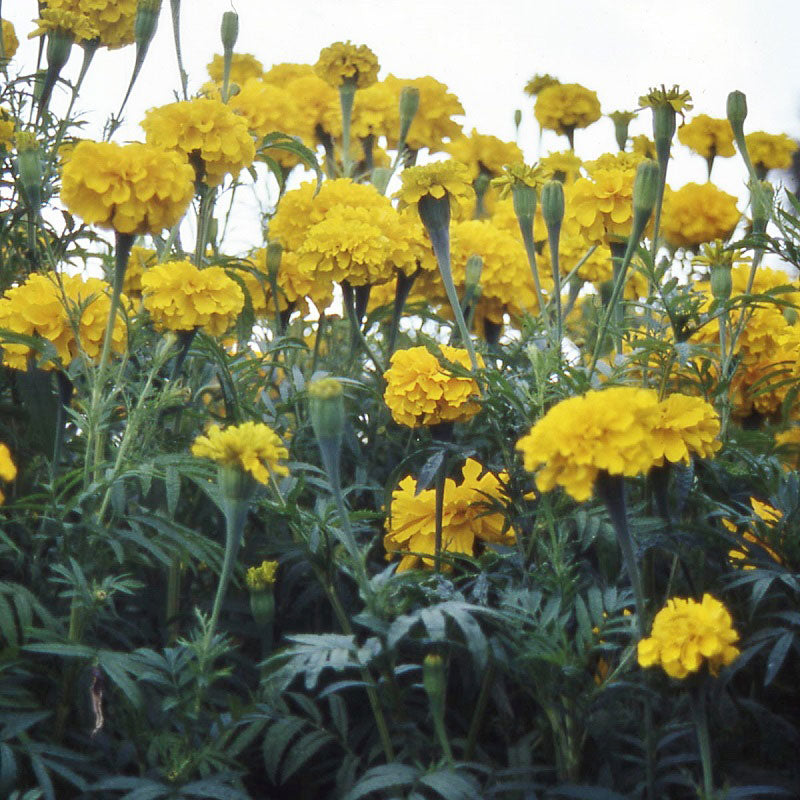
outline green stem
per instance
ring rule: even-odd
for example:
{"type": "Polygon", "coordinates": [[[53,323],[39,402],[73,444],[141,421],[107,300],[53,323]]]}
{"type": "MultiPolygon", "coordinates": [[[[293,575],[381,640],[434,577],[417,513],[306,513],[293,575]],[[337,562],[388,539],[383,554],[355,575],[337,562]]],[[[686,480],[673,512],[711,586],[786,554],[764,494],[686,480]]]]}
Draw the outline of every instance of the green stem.
{"type": "Polygon", "coordinates": [[[198,214],[198,222],[197,237],[195,245],[194,263],[198,269],[202,268],[210,225],[210,221],[213,209],[216,191],[215,188],[210,187],[203,183],[199,184],[200,203],[198,214]]]}
{"type": "Polygon", "coordinates": [[[494,682],[495,674],[496,670],[493,662],[490,661],[487,668],[484,673],[479,694],[471,720],[464,753],[464,761],[470,761],[473,757],[478,737],[485,713],[491,688],[494,682]]]}
{"type": "Polygon", "coordinates": [[[188,100],[188,75],[184,67],[182,55],[180,36],[180,6],[181,0],[170,0],[171,6],[171,13],[175,48],[179,73],[183,96],[184,100],[188,100]]]}
{"type": "Polygon", "coordinates": [[[443,515],[444,495],[446,475],[446,459],[443,458],[436,475],[435,482],[435,529],[434,568],[437,573],[441,572],[443,537],[443,515]]]}
{"type": "Polygon", "coordinates": [[[350,79],[343,82],[339,88],[339,93],[342,118],[342,167],[343,177],[350,178],[353,165],[350,158],[350,133],[352,114],[356,85],[354,79],[350,79]]]}
{"type": "Polygon", "coordinates": [[[549,315],[548,315],[540,280],[536,259],[535,243],[533,237],[533,221],[531,218],[530,223],[518,220],[529,265],[532,273],[539,310],[539,314],[544,323],[548,337],[552,338],[552,333],[549,315]]]}
{"type": "Polygon", "coordinates": [[[355,345],[358,343],[373,363],[378,371],[381,375],[385,372],[385,368],[381,361],[377,356],[361,330],[361,322],[358,318],[355,306],[355,299],[353,289],[348,281],[342,281],[343,302],[351,325],[352,340],[350,362],[352,364],[357,349],[355,345]]]}
{"type": "Polygon", "coordinates": [[[705,684],[700,684],[693,693],[693,702],[692,706],[699,747],[703,778],[703,800],[713,800],[714,795],[713,776],[713,767],[708,722],[705,684]]]}

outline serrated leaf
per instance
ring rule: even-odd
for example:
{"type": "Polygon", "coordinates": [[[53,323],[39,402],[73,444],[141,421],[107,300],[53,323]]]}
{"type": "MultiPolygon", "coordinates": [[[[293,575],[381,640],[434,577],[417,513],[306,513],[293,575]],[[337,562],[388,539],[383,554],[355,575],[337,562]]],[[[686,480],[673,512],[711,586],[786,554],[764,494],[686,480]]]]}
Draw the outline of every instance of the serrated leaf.
{"type": "Polygon", "coordinates": [[[402,787],[412,785],[418,774],[418,770],[410,766],[399,764],[386,764],[368,770],[351,790],[341,800],[356,800],[393,787],[402,787]]]}
{"type": "Polygon", "coordinates": [[[422,491],[428,488],[434,481],[438,472],[442,465],[446,454],[444,449],[439,449],[431,456],[427,460],[420,469],[418,474],[415,492],[415,496],[419,495],[422,491]]]}
{"type": "Polygon", "coordinates": [[[764,686],[768,686],[776,676],[784,662],[788,652],[794,640],[794,632],[786,632],[777,639],[770,652],[768,657],[764,679],[764,686]]]}
{"type": "Polygon", "coordinates": [[[306,725],[305,721],[296,717],[288,717],[280,720],[270,727],[262,744],[262,751],[266,770],[271,782],[276,783],[278,768],[284,752],[292,739],[306,725]]]}
{"type": "Polygon", "coordinates": [[[473,782],[464,776],[453,770],[448,769],[425,775],[419,778],[420,783],[432,789],[446,800],[481,800],[481,796],[473,782]]]}
{"type": "Polygon", "coordinates": [[[281,769],[281,782],[285,783],[305,765],[327,744],[334,740],[331,734],[323,730],[315,730],[303,736],[288,750],[281,769]]]}

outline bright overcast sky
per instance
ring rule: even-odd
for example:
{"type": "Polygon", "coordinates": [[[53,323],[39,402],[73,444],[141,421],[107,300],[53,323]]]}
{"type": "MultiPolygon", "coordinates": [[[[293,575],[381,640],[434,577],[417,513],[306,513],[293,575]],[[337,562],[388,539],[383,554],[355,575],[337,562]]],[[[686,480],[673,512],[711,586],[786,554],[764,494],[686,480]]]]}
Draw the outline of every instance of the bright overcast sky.
{"type": "MultiPolygon", "coordinates": [[[[381,62],[382,73],[410,78],[428,74],[447,84],[467,109],[463,128],[512,139],[514,108],[524,111],[520,142],[530,162],[538,156],[538,132],[532,121],[532,103],[521,88],[533,73],[551,73],[564,82],[577,82],[597,91],[604,112],[635,108],[638,96],[654,85],[676,83],[692,92],[696,112],[723,118],[727,93],[734,88],[746,92],[750,112],[745,128],[800,136],[800,71],[796,54],[800,15],[798,0],[577,0],[557,2],[540,0],[290,0],[236,0],[241,30],[236,51],[252,53],[266,65],[286,61],[314,63],[322,46],[345,39],[371,46],[381,62]]],[[[146,108],[172,101],[178,84],[168,0],[164,0],[159,28],[125,116],[137,124],[146,108]]],[[[225,0],[184,0],[182,12],[183,49],[193,91],[206,79],[205,66],[218,51],[220,14],[235,7],[225,0]]],[[[133,63],[133,48],[99,53],[81,96],[80,109],[98,126],[119,106],[133,63]]],[[[587,158],[615,148],[611,121],[602,119],[586,132],[576,132],[576,153],[587,158]]],[[[37,0],[4,0],[1,12],[14,23],[21,41],[31,29],[37,0]]],[[[671,184],[705,180],[705,162],[677,146],[680,157],[671,184]]],[[[718,160],[714,179],[727,190],[740,195],[743,178],[738,159],[718,160]]],[[[34,68],[36,42],[26,42],[15,60],[17,69],[34,68]]],[[[542,143],[545,150],[564,149],[565,139],[547,132],[542,143]]],[[[651,133],[649,113],[632,124],[631,133],[651,133]]],[[[134,124],[121,129],[116,140],[142,138],[134,124]]],[[[81,62],[77,47],[64,73],[74,78],[81,62]]]]}

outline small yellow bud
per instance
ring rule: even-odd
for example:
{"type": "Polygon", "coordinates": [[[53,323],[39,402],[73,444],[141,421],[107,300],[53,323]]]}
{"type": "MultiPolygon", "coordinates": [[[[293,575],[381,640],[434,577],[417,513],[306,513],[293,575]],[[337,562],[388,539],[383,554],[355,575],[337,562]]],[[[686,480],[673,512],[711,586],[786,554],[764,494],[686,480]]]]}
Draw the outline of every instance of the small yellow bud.
{"type": "Polygon", "coordinates": [[[446,683],[445,677],[444,664],[441,656],[437,654],[433,653],[425,656],[423,663],[423,685],[428,696],[434,714],[438,714],[443,710],[444,706],[446,683]]]}
{"type": "Polygon", "coordinates": [[[341,383],[335,378],[329,377],[313,381],[308,388],[310,414],[313,428],[319,442],[340,442],[343,433],[345,420],[343,390],[341,383]]]}
{"type": "Polygon", "coordinates": [[[710,276],[710,284],[713,297],[721,302],[725,302],[731,297],[732,285],[731,269],[730,265],[720,264],[716,264],[711,267],[710,276]]]}

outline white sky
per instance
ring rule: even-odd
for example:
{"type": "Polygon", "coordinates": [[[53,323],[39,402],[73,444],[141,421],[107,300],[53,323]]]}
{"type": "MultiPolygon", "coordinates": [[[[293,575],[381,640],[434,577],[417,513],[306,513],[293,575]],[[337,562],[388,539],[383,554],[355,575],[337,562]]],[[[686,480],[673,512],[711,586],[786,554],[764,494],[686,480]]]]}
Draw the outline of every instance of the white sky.
{"type": "MultiPolygon", "coordinates": [[[[466,108],[464,127],[512,140],[514,108],[524,111],[519,140],[529,162],[536,159],[539,144],[530,101],[521,89],[532,74],[548,72],[565,82],[579,82],[597,91],[604,112],[636,108],[638,96],[654,85],[677,83],[694,95],[695,112],[724,118],[727,93],[734,88],[747,93],[749,112],[745,128],[800,136],[800,71],[797,58],[797,33],[800,28],[800,4],[795,0],[583,0],[551,2],[528,0],[247,0],[183,0],[182,39],[191,92],[207,79],[204,67],[221,48],[218,31],[222,12],[236,8],[241,21],[237,52],[251,52],[267,66],[281,61],[315,62],[321,48],[340,39],[369,45],[381,60],[382,73],[410,78],[428,74],[447,84],[466,108]]],[[[172,101],[178,84],[168,0],[164,0],[159,28],[125,116],[137,124],[146,108],[172,101]]],[[[135,60],[133,47],[110,52],[99,51],[78,103],[97,133],[108,114],[117,110],[135,60]]],[[[588,130],[576,132],[576,154],[588,158],[615,148],[612,123],[603,118],[588,130]]],[[[676,144],[670,184],[705,180],[705,162],[676,144]]],[[[1,13],[14,23],[21,41],[31,29],[37,0],[4,0],[1,13]]],[[[714,181],[731,193],[741,194],[743,171],[738,159],[719,159],[714,169],[714,181]]],[[[37,41],[24,42],[11,68],[33,70],[37,41]]],[[[566,139],[546,132],[543,150],[564,149],[566,139]]],[[[631,133],[651,133],[649,113],[632,123],[631,133]]],[[[74,79],[80,66],[80,52],[76,47],[64,74],[74,79]]],[[[116,140],[143,138],[134,123],[119,130],[116,140]]]]}

